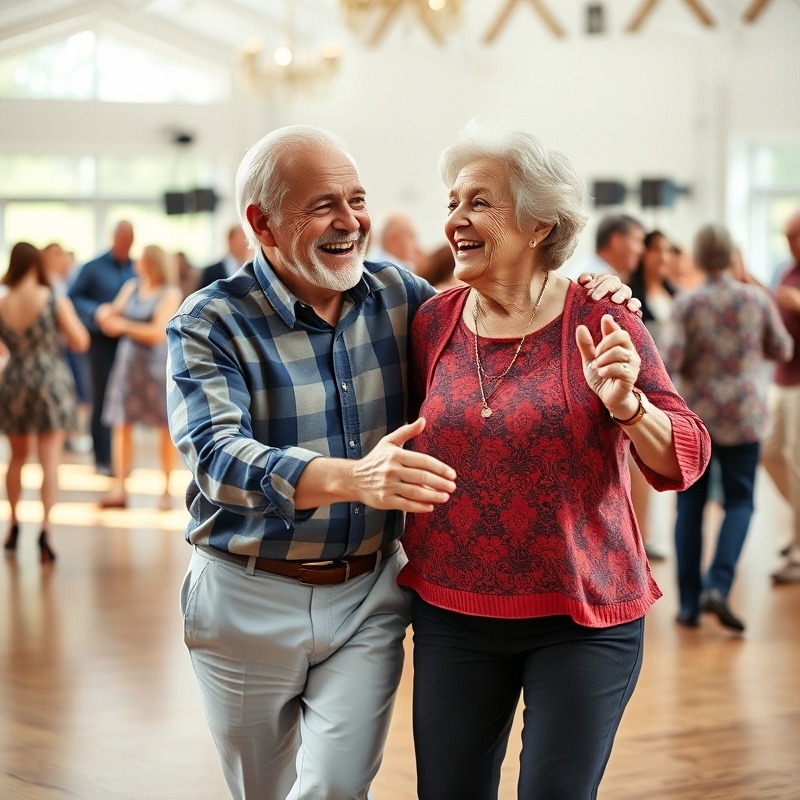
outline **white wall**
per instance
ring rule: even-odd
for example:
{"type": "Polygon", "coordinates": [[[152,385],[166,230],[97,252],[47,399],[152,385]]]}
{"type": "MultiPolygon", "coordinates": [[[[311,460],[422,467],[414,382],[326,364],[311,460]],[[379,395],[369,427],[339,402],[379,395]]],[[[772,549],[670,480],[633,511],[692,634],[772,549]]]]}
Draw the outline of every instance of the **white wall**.
{"type": "MultiPolygon", "coordinates": [[[[165,131],[175,126],[196,132],[196,150],[216,156],[231,184],[219,190],[229,195],[235,168],[246,146],[274,125],[306,121],[332,128],[348,140],[360,164],[374,217],[393,208],[409,209],[418,221],[424,243],[432,246],[440,241],[446,194],[436,172],[436,158],[461,124],[474,115],[497,118],[528,130],[575,158],[589,180],[618,177],[633,187],[641,177],[668,177],[693,187],[692,197],[679,199],[676,209],[642,214],[634,197],[629,209],[650,225],[656,224],[686,244],[698,225],[712,218],[739,222],[729,211],[726,179],[734,154],[743,152],[742,143],[774,136],[800,141],[800,108],[795,92],[800,72],[800,5],[788,0],[773,0],[755,26],[744,25],[740,16],[751,0],[702,0],[719,22],[711,31],[700,26],[682,0],[662,0],[637,35],[623,32],[642,0],[605,0],[607,34],[591,37],[583,33],[584,0],[549,0],[548,5],[569,33],[564,40],[551,36],[528,2],[519,2],[506,28],[491,47],[480,40],[504,3],[492,0],[465,1],[465,24],[449,36],[446,49],[438,49],[422,30],[404,23],[395,27],[377,49],[346,43],[341,69],[330,89],[322,97],[264,101],[238,97],[229,105],[215,108],[0,102],[0,149],[7,151],[157,151],[172,148],[165,131]]],[[[590,250],[594,229],[591,221],[576,256],[590,250]]],[[[223,205],[226,220],[233,211],[223,205]]]]}
{"type": "MultiPolygon", "coordinates": [[[[583,2],[564,0],[548,3],[568,32],[566,39],[556,39],[548,32],[529,4],[520,1],[503,33],[491,47],[480,42],[502,3],[469,3],[465,29],[452,35],[447,51],[438,50],[423,33],[409,38],[398,28],[378,49],[348,54],[339,82],[322,102],[298,102],[282,112],[280,121],[320,121],[346,136],[360,162],[374,212],[400,206],[415,213],[427,244],[439,241],[446,194],[436,172],[436,158],[460,125],[474,115],[498,118],[528,130],[575,158],[589,179],[618,178],[633,186],[643,177],[669,177],[693,187],[693,195],[669,211],[641,213],[635,197],[629,208],[649,225],[658,224],[685,244],[702,221],[725,218],[725,179],[730,141],[754,136],[791,135],[800,143],[800,106],[789,93],[800,77],[800,5],[774,0],[754,27],[743,24],[739,16],[749,2],[703,2],[721,20],[715,29],[702,28],[681,0],[663,0],[637,35],[622,32],[642,2],[605,2],[609,33],[596,37],[583,34],[583,2]]],[[[591,221],[577,256],[591,247],[594,226],[591,221]]]]}

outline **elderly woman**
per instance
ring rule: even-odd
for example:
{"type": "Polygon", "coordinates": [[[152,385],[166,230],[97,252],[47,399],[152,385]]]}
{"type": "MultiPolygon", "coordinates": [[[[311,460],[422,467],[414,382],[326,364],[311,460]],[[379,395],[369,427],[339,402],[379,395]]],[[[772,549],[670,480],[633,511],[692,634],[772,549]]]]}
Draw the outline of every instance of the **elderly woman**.
{"type": "Polygon", "coordinates": [[[701,417],[712,435],[712,458],[719,463],[725,512],[711,565],[704,577],[701,571],[703,515],[709,492],[709,472],[678,496],[675,535],[680,608],[676,622],[688,627],[697,627],[701,611],[713,613],[724,627],[741,632],[746,626],[731,610],[727,601],[754,507],[753,494],[760,444],[767,415],[763,365],[765,359],[785,361],[792,356],[793,343],[768,292],[736,280],[733,275],[734,246],[726,228],[708,224],[697,233],[694,248],[695,262],[707,275],[704,285],[678,296],[673,313],[673,338],[666,361],[690,407],[701,417]]]}
{"type": "Polygon", "coordinates": [[[430,299],[415,316],[412,332],[413,384],[427,425],[412,446],[451,465],[458,475],[456,492],[429,514],[409,514],[403,541],[409,560],[398,581],[413,590],[414,662],[414,726],[420,799],[495,797],[508,734],[521,691],[525,702],[519,798],[580,800],[595,797],[621,716],[636,684],[642,662],[643,616],[661,594],[650,574],[631,504],[626,456],[629,446],[646,477],[658,489],[684,489],[703,472],[711,450],[707,431],[675,391],[646,328],[636,315],[607,301],[592,302],[578,286],[555,273],[574,248],[585,219],[581,211],[585,185],[576,167],[563,155],[546,150],[529,134],[471,123],[442,155],[439,169],[451,192],[445,231],[456,258],[455,276],[466,284],[430,299]]]}

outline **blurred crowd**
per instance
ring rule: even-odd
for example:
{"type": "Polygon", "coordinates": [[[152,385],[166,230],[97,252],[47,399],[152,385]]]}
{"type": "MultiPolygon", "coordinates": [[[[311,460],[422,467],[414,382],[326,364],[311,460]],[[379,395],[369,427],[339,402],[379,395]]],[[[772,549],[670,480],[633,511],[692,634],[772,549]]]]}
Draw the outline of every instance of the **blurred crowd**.
{"type": "MultiPolygon", "coordinates": [[[[727,627],[742,630],[745,624],[729,607],[726,599],[750,522],[757,465],[761,464],[788,506],[792,526],[779,543],[784,563],[773,575],[775,583],[800,582],[800,286],[800,215],[799,211],[786,220],[787,258],[767,284],[751,276],[729,232],[720,225],[703,226],[690,246],[674,241],[665,230],[650,229],[629,214],[611,214],[598,221],[592,256],[566,268],[568,275],[615,273],[641,302],[641,315],[679,391],[711,431],[714,449],[711,465],[701,482],[678,495],[674,532],[665,530],[665,515],[653,507],[654,494],[631,457],[629,463],[634,508],[648,558],[659,561],[675,553],[680,625],[696,626],[700,611],[713,611],[727,627]],[[703,512],[707,502],[718,502],[724,511],[714,556],[705,576],[701,574],[703,512]],[[708,595],[715,580],[720,591],[708,595]]],[[[14,552],[20,531],[17,508],[21,492],[21,468],[33,453],[43,468],[41,498],[44,510],[39,538],[42,562],[56,558],[50,543],[49,512],[57,498],[57,468],[64,448],[92,455],[97,472],[111,477],[111,491],[98,504],[103,508],[127,507],[126,481],[134,462],[137,425],[158,430],[157,458],[164,478],[158,507],[170,508],[169,479],[176,453],[168,432],[165,398],[166,351],[165,326],[189,293],[231,276],[253,256],[240,224],[229,226],[224,256],[201,270],[192,265],[183,252],[168,253],[155,244],[147,244],[133,261],[134,228],[124,219],[114,226],[109,249],[81,266],[57,241],[40,249],[22,241],[14,245],[0,295],[0,429],[8,438],[11,453],[5,480],[10,519],[4,549],[14,552]]],[[[412,216],[398,212],[385,215],[373,235],[367,257],[371,261],[389,260],[421,276],[441,292],[461,284],[450,244],[423,248],[412,216]]]]}

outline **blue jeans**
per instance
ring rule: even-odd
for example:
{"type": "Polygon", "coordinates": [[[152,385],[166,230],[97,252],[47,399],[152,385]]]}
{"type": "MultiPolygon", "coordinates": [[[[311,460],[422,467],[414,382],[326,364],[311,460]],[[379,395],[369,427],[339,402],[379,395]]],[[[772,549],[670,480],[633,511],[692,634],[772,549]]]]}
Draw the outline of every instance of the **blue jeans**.
{"type": "Polygon", "coordinates": [[[703,516],[709,493],[710,466],[695,484],[677,495],[677,515],[675,532],[680,610],[691,615],[699,613],[699,598],[703,589],[716,588],[727,598],[734,578],[736,565],[745,540],[754,508],[754,489],[756,469],[759,461],[760,444],[755,442],[741,445],[719,445],[712,442],[712,460],[719,464],[722,481],[724,515],[713,559],[705,578],[701,574],[703,516]]]}

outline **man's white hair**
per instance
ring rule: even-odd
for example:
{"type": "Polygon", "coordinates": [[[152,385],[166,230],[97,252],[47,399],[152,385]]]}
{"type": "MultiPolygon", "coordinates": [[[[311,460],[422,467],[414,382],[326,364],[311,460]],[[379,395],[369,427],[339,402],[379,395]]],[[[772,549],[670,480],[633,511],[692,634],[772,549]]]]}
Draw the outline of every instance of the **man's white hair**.
{"type": "Polygon", "coordinates": [[[292,125],[273,130],[248,149],[238,168],[235,183],[235,198],[238,215],[251,247],[257,252],[260,245],[246,215],[246,208],[252,204],[258,205],[277,225],[281,223],[281,208],[289,187],[290,176],[280,169],[282,160],[291,155],[294,148],[312,144],[339,150],[344,153],[357,169],[356,164],[345,141],[340,137],[324,128],[308,125],[292,125]]]}

